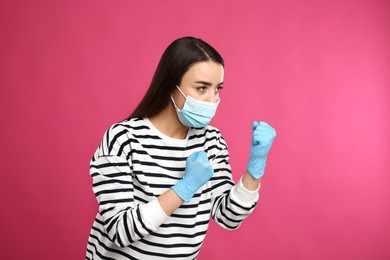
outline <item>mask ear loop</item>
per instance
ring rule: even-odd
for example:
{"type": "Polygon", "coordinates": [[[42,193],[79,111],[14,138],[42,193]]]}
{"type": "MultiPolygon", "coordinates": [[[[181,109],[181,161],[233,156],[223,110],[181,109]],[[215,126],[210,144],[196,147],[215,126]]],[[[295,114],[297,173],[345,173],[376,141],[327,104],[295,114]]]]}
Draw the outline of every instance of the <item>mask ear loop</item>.
{"type": "MultiPolygon", "coordinates": [[[[175,107],[178,111],[182,111],[181,110],[177,105],[174,99],[173,100],[173,95],[171,95],[171,99],[175,107]]],[[[176,87],[185,98],[187,99],[187,98],[178,86],[176,84],[176,87]]]]}
{"type": "Polygon", "coordinates": [[[173,98],[173,96],[171,96],[171,99],[176,109],[178,109],[180,112],[180,110],[176,104],[173,98]]]}
{"type": "Polygon", "coordinates": [[[187,99],[187,96],[182,92],[180,88],[176,85],[176,87],[185,98],[187,99]]]}

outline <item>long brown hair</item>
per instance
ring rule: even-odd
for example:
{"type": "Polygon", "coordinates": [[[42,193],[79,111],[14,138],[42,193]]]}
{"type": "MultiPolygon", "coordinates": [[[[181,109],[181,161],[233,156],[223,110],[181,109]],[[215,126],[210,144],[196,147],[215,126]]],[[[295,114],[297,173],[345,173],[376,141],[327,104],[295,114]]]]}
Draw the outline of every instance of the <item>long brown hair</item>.
{"type": "Polygon", "coordinates": [[[164,52],[158,65],[150,85],[144,97],[132,113],[127,119],[138,117],[150,117],[155,115],[162,111],[167,105],[173,92],[177,85],[180,85],[183,75],[187,72],[194,63],[202,61],[212,61],[220,64],[224,67],[224,61],[220,54],[210,45],[201,39],[192,37],[184,37],[176,40],[170,44],[164,52]]]}

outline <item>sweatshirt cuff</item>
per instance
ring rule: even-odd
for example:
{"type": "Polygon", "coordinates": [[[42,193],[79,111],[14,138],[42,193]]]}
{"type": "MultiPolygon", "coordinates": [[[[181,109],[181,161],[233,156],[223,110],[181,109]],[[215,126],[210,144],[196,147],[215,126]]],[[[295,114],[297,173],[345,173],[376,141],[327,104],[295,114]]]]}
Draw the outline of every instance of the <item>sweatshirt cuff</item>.
{"type": "Polygon", "coordinates": [[[261,184],[259,184],[259,187],[255,190],[252,191],[245,188],[242,182],[242,177],[237,184],[233,187],[231,196],[236,200],[242,203],[248,204],[252,204],[258,201],[259,195],[258,191],[259,191],[261,184]]]}
{"type": "Polygon", "coordinates": [[[158,198],[155,198],[146,204],[144,204],[141,210],[145,225],[150,229],[155,230],[164,222],[168,219],[168,217],[163,210],[160,205],[157,199],[158,198]]]}

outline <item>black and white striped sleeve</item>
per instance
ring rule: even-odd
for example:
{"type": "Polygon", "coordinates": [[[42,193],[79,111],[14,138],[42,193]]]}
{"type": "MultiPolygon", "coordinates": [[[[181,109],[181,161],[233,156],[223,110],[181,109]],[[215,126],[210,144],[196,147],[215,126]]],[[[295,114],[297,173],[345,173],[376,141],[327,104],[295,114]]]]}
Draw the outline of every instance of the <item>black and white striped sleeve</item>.
{"type": "Polygon", "coordinates": [[[232,179],[231,168],[229,162],[228,163],[229,157],[227,146],[221,135],[217,141],[218,152],[213,161],[214,174],[212,178],[213,185],[212,206],[212,218],[222,227],[229,230],[233,230],[238,228],[247,216],[248,216],[253,212],[258,200],[258,190],[254,191],[250,191],[245,188],[240,180],[235,186],[232,179]]]}
{"type": "Polygon", "coordinates": [[[102,142],[92,158],[90,165],[90,174],[93,180],[93,190],[99,205],[99,213],[104,221],[104,231],[113,242],[119,246],[124,247],[154,232],[163,222],[167,217],[161,208],[156,198],[145,204],[136,204],[134,198],[134,193],[133,174],[131,160],[131,147],[132,137],[127,129],[118,125],[114,125],[107,130],[105,134],[102,142]]]}

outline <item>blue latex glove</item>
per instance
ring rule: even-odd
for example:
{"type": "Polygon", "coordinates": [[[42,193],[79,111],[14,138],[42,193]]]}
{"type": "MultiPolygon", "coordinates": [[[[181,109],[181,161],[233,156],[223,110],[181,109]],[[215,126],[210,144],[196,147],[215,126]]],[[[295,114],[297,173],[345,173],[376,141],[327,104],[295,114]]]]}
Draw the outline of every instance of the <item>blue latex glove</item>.
{"type": "Polygon", "coordinates": [[[266,158],[276,134],[275,130],[268,124],[264,122],[258,122],[254,121],[252,125],[252,138],[249,161],[247,165],[247,170],[256,180],[263,176],[266,164],[266,158]]]}
{"type": "Polygon", "coordinates": [[[189,202],[199,188],[203,186],[211,177],[213,175],[214,171],[209,162],[206,153],[203,151],[195,152],[188,157],[186,161],[185,175],[179,182],[175,184],[172,188],[180,198],[184,200],[185,202],[189,202]]]}

